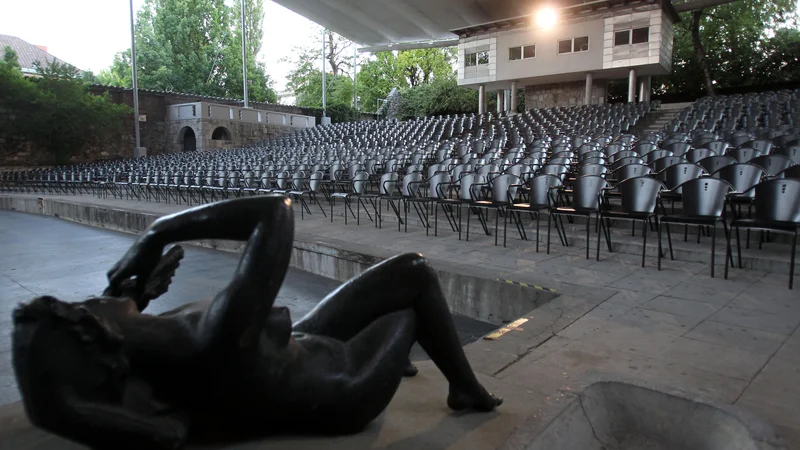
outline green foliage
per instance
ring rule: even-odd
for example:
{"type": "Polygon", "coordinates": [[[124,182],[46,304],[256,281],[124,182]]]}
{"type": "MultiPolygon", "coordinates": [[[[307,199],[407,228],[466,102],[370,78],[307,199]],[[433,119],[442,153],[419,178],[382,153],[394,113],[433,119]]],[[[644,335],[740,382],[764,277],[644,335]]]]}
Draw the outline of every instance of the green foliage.
{"type": "Polygon", "coordinates": [[[52,63],[46,67],[39,67],[40,77],[25,78],[20,70],[11,63],[4,61],[0,66],[0,137],[10,143],[28,141],[52,153],[57,163],[65,163],[70,155],[91,144],[101,144],[120,135],[123,125],[123,119],[131,113],[127,106],[114,104],[107,96],[99,96],[89,93],[88,84],[74,67],[64,64],[52,63]]]}
{"type": "Polygon", "coordinates": [[[17,53],[9,46],[4,46],[3,62],[6,64],[13,67],[20,68],[20,66],[17,53]]]}
{"type": "MultiPolygon", "coordinates": [[[[715,87],[724,88],[761,85],[797,80],[797,64],[799,52],[795,12],[796,0],[740,0],[705,10],[700,21],[700,35],[715,87]]],[[[673,54],[673,73],[654,82],[656,93],[679,92],[702,94],[704,90],[703,74],[697,62],[697,56],[691,40],[691,12],[681,13],[681,23],[676,24],[673,54]]]]}
{"type": "MultiPolygon", "coordinates": [[[[147,0],[137,15],[136,31],[137,63],[139,87],[222,97],[241,98],[243,94],[241,40],[241,23],[240,2],[228,6],[224,0],[147,0]]],[[[277,103],[277,95],[272,86],[273,82],[266,73],[264,64],[255,59],[262,45],[263,27],[263,0],[248,0],[246,4],[247,69],[249,97],[253,101],[277,103]]],[[[132,85],[130,49],[117,54],[110,67],[100,72],[97,77],[98,83],[128,87],[132,85]]]]}
{"type": "Polygon", "coordinates": [[[404,118],[429,116],[434,115],[458,114],[478,111],[478,91],[458,86],[455,76],[447,78],[438,78],[429,83],[405,89],[402,93],[403,97],[403,105],[401,113],[404,118]]]}

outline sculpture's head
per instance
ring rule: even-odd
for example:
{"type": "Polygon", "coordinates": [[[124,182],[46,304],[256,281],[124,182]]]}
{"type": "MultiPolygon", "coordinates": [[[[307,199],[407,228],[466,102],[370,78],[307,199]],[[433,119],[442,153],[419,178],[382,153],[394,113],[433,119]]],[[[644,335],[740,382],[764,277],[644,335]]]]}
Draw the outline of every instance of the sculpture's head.
{"type": "Polygon", "coordinates": [[[121,350],[122,337],[113,327],[92,313],[84,303],[69,304],[47,295],[21,305],[13,311],[13,354],[14,370],[29,414],[36,415],[36,410],[48,407],[48,401],[57,402],[63,399],[47,397],[62,395],[66,392],[83,400],[92,400],[116,402],[121,399],[125,376],[129,368],[127,360],[121,350]]]}

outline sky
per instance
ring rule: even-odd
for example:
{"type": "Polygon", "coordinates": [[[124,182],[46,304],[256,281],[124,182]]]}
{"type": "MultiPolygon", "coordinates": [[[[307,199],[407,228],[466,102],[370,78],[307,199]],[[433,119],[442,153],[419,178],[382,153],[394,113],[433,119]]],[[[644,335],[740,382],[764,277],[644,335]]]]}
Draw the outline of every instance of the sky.
{"type": "MultiPolygon", "coordinates": [[[[83,70],[90,70],[97,73],[111,64],[116,53],[130,48],[130,0],[26,0],[3,0],[3,12],[0,16],[0,34],[16,36],[32,44],[46,46],[51,54],[83,70]]],[[[286,77],[292,65],[278,62],[284,57],[291,56],[294,47],[313,45],[313,22],[271,1],[265,0],[264,5],[264,35],[259,59],[266,63],[267,72],[275,82],[275,87],[279,92],[285,89],[286,77]]],[[[134,9],[138,11],[143,1],[133,0],[134,9]]]]}

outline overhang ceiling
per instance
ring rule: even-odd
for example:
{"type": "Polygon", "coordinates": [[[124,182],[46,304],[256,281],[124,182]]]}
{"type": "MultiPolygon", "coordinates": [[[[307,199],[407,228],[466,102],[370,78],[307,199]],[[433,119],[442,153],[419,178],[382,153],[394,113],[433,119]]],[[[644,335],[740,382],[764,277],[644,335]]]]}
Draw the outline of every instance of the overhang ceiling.
{"type": "MultiPolygon", "coordinates": [[[[457,44],[458,36],[454,31],[523,18],[532,14],[540,7],[550,5],[556,8],[568,8],[574,11],[597,8],[604,4],[626,4],[629,0],[272,0],[277,3],[357,43],[362,51],[375,51],[446,46],[457,44]]],[[[692,9],[696,3],[700,7],[729,2],[735,0],[675,0],[675,5],[680,7],[682,11],[692,9]]],[[[669,0],[663,0],[665,8],[676,14],[669,0]]]]}

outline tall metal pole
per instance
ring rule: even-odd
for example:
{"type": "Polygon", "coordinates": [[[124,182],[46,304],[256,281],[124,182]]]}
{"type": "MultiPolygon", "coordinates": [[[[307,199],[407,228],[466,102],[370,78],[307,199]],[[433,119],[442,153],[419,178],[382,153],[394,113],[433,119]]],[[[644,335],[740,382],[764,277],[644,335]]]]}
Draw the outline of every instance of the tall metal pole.
{"type": "Polygon", "coordinates": [[[135,143],[135,157],[138,157],[138,150],[141,146],[140,136],[139,117],[138,90],[137,70],[135,37],[134,18],[133,0],[130,0],[131,35],[132,47],[131,46],[132,62],[132,83],[133,93],[134,115],[135,143]]]}
{"type": "Polygon", "coordinates": [[[246,0],[241,0],[241,18],[242,38],[243,78],[243,85],[244,107],[249,108],[248,97],[247,63],[246,44],[246,0]]]}
{"type": "Polygon", "coordinates": [[[353,78],[354,94],[353,105],[354,109],[358,109],[357,84],[357,48],[355,43],[353,43],[354,48],[353,61],[353,78]]]}
{"type": "Polygon", "coordinates": [[[325,40],[326,36],[326,29],[323,29],[322,36],[322,99],[323,117],[326,117],[326,44],[325,40]]]}

